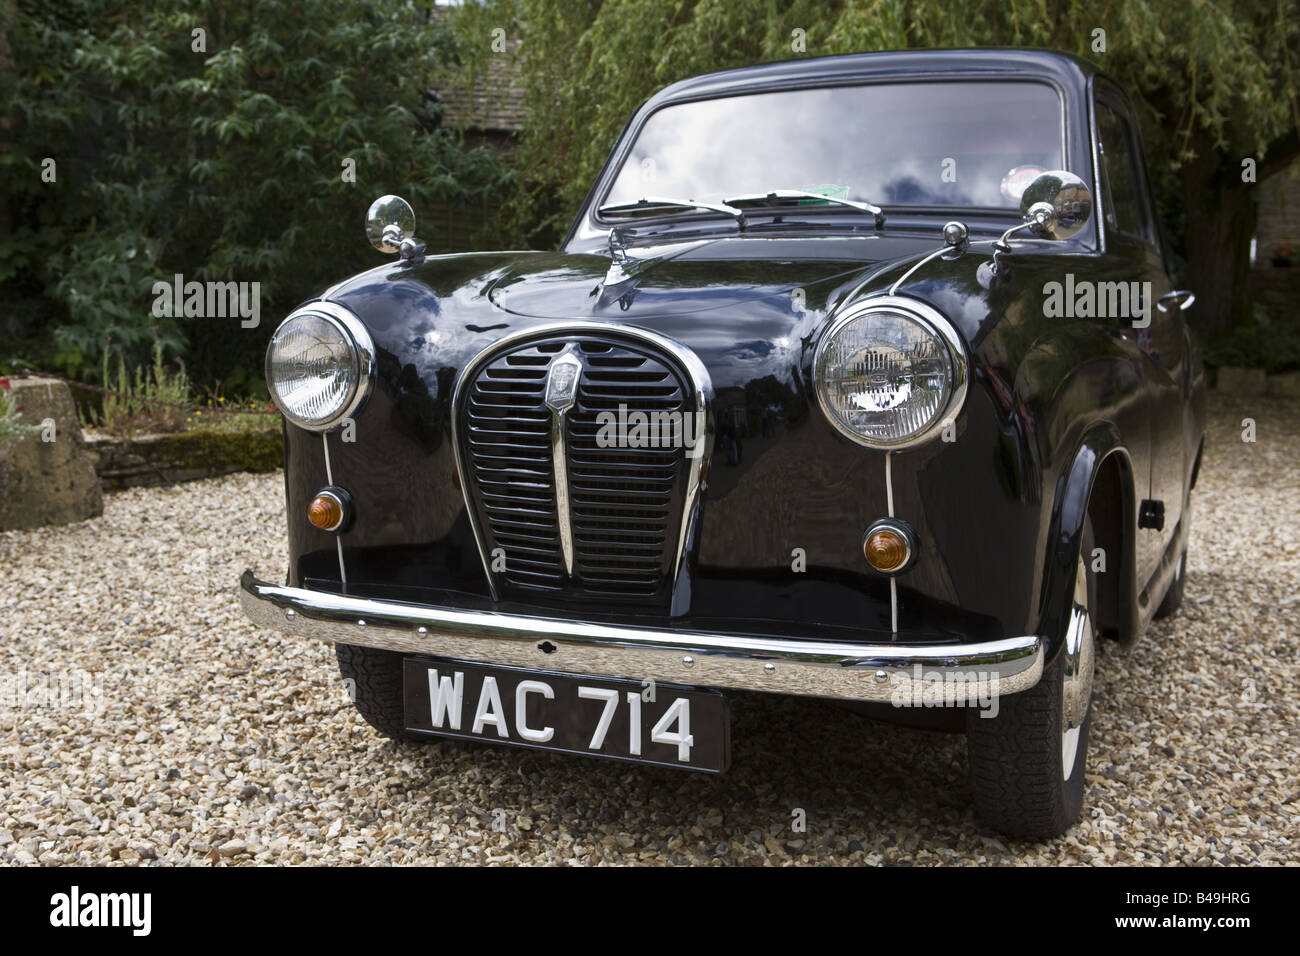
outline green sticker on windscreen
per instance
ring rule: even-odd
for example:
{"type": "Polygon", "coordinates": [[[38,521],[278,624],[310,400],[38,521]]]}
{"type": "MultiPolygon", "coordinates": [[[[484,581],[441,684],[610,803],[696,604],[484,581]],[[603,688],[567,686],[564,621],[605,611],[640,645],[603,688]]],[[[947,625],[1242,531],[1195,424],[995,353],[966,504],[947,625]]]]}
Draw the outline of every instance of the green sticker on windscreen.
{"type": "MultiPolygon", "coordinates": [[[[850,188],[846,186],[824,184],[804,187],[804,191],[837,199],[845,199],[849,197],[850,188]]],[[[812,199],[805,199],[800,201],[799,205],[823,205],[823,201],[812,199]]]]}

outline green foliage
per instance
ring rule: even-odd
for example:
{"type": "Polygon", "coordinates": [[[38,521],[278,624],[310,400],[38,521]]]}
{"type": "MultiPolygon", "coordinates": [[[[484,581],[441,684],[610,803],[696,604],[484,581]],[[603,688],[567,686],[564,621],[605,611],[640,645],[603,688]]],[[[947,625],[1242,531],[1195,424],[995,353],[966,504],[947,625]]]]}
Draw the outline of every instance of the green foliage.
{"type": "Polygon", "coordinates": [[[230,431],[192,430],[160,438],[151,450],[151,457],[172,467],[209,470],[217,474],[232,469],[257,473],[267,473],[283,467],[284,461],[282,435],[278,420],[273,428],[256,430],[230,431]]]}
{"type": "Polygon", "coordinates": [[[1295,66],[1300,65],[1300,21],[1290,0],[1194,0],[1186,4],[1157,0],[963,0],[877,0],[867,3],[848,0],[628,0],[559,4],[549,0],[490,0],[477,22],[526,24],[521,63],[530,123],[519,158],[529,177],[526,192],[535,203],[554,198],[544,217],[553,231],[574,216],[631,112],[659,88],[693,75],[768,61],[901,48],[988,46],[1044,47],[1075,53],[1096,62],[1135,95],[1143,115],[1146,142],[1169,232],[1181,235],[1183,200],[1175,171],[1200,153],[1221,152],[1230,170],[1246,155],[1263,156],[1267,147],[1300,127],[1295,66]],[[1094,51],[1097,29],[1105,30],[1105,52],[1094,51]],[[796,49],[797,30],[803,32],[804,50],[796,49]]]}
{"type": "Polygon", "coordinates": [[[174,360],[178,370],[170,371],[165,365],[162,340],[155,336],[152,360],[150,367],[136,366],[134,376],[128,372],[122,350],[116,348],[116,375],[110,373],[110,349],[103,350],[101,380],[111,393],[104,395],[100,413],[94,425],[101,431],[114,436],[128,437],[143,433],[163,433],[176,431],[182,428],[189,412],[182,406],[190,401],[190,385],[183,362],[178,358],[174,360]]]}
{"type": "Polygon", "coordinates": [[[12,401],[7,388],[0,388],[0,449],[10,438],[41,431],[40,426],[25,423],[21,421],[22,416],[12,401]]]}
{"type": "Polygon", "coordinates": [[[0,69],[0,125],[8,124],[8,150],[0,150],[0,208],[8,211],[12,227],[0,239],[0,302],[22,301],[35,289],[52,301],[58,364],[73,375],[96,369],[106,336],[137,360],[147,353],[153,325],[167,348],[187,347],[192,375],[246,390],[259,378],[262,351],[278,316],[341,277],[384,261],[361,237],[368,203],[384,192],[401,192],[420,210],[422,202],[489,202],[507,191],[512,175],[496,153],[486,148],[466,150],[453,132],[434,128],[424,98],[430,72],[457,59],[456,37],[426,3],[391,0],[163,0],[147,4],[123,4],[114,0],[6,1],[0,57],[6,49],[13,68],[0,69]],[[172,319],[152,315],[152,283],[177,274],[186,280],[260,282],[261,324],[244,330],[236,318],[172,319]],[[44,159],[55,159],[55,182],[43,182],[44,159]],[[355,161],[355,183],[343,178],[347,160],[355,161]]]}
{"type": "Polygon", "coordinates": [[[1269,310],[1256,303],[1250,321],[1210,336],[1203,349],[1205,364],[1215,367],[1229,366],[1263,368],[1270,374],[1300,370],[1300,325],[1293,321],[1286,321],[1271,314],[1269,310]]]}
{"type": "Polygon", "coordinates": [[[1300,67],[1300,23],[1291,0],[962,0],[483,0],[434,17],[428,0],[162,0],[140,5],[109,0],[0,0],[0,129],[0,207],[10,218],[0,237],[0,333],[17,341],[0,349],[0,362],[23,354],[77,376],[103,369],[103,343],[110,337],[127,368],[146,359],[154,335],[167,351],[184,350],[192,379],[236,395],[259,392],[264,347],[279,315],[346,275],[386,261],[361,240],[362,217],[371,200],[383,192],[401,192],[420,210],[447,203],[498,208],[503,214],[479,242],[547,246],[562,236],[632,111],[659,88],[686,76],[761,62],[882,49],[1008,45],[1059,48],[1096,61],[1134,95],[1144,116],[1147,150],[1166,227],[1180,249],[1185,222],[1203,224],[1218,202],[1206,184],[1235,178],[1240,161],[1300,136],[1295,68],[1300,67]],[[529,125],[519,150],[509,159],[487,148],[467,149],[457,133],[437,127],[424,97],[431,77],[457,63],[474,75],[494,55],[491,32],[499,27],[525,37],[519,56],[529,125]],[[186,280],[260,282],[261,324],[245,330],[237,319],[174,319],[152,315],[152,284],[180,273],[186,280]],[[1190,178],[1187,170],[1209,155],[1218,163],[1190,178]],[[57,181],[42,181],[47,157],[56,160],[57,181]],[[343,180],[344,160],[356,161],[356,182],[343,180]],[[1096,29],[1106,30],[1106,52],[1094,51],[1096,29]]]}
{"type": "Polygon", "coordinates": [[[192,415],[186,418],[185,431],[199,431],[226,434],[239,434],[262,431],[274,431],[277,436],[284,421],[278,412],[266,410],[266,403],[249,403],[247,407],[242,408],[239,414],[228,414],[234,409],[228,405],[209,406],[205,415],[203,409],[195,410],[192,415]]]}
{"type": "Polygon", "coordinates": [[[124,440],[101,444],[98,451],[111,465],[101,478],[107,489],[115,490],[141,484],[157,484],[192,478],[197,474],[220,475],[235,471],[262,473],[275,471],[283,466],[284,454],[281,428],[235,432],[190,431],[154,436],[139,440],[124,440]],[[122,462],[126,467],[113,468],[112,463],[122,462]]]}

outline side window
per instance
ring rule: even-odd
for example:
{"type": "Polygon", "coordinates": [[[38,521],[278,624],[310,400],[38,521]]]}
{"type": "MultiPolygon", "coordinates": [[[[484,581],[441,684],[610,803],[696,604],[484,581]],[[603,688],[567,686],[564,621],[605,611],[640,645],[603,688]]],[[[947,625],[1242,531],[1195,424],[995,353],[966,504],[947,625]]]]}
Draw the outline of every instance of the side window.
{"type": "Polygon", "coordinates": [[[1104,211],[1108,228],[1122,232],[1155,244],[1154,228],[1149,218],[1148,205],[1139,185],[1141,178],[1137,167],[1138,155],[1128,123],[1103,101],[1097,101],[1097,124],[1103,172],[1107,184],[1104,211]]]}

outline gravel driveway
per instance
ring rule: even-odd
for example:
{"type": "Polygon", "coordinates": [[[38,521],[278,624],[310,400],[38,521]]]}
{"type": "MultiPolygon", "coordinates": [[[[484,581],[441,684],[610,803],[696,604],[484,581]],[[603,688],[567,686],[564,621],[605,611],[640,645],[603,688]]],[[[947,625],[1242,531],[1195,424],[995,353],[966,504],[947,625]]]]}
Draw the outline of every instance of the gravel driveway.
{"type": "Polygon", "coordinates": [[[982,831],[974,819],[963,737],[870,723],[823,702],[734,694],[733,769],[720,778],[461,742],[399,745],[379,738],[352,712],[329,646],[257,630],[240,613],[232,588],[245,566],[277,579],[285,566],[281,476],[243,476],[108,495],[103,518],[66,527],[0,534],[0,675],[9,683],[0,707],[0,861],[41,864],[152,861],[187,864],[372,862],[605,863],[1300,863],[1300,745],[1300,654],[1300,405],[1216,399],[1199,487],[1184,609],[1127,654],[1107,645],[1100,658],[1085,819],[1064,837],[1044,844],[1016,843],[982,831]],[[14,679],[36,680],[54,670],[72,694],[56,707],[34,694],[15,702],[14,679]],[[1257,421],[1258,443],[1242,443],[1240,421],[1249,415],[1257,421]],[[798,809],[806,814],[806,833],[791,830],[798,809]]]}

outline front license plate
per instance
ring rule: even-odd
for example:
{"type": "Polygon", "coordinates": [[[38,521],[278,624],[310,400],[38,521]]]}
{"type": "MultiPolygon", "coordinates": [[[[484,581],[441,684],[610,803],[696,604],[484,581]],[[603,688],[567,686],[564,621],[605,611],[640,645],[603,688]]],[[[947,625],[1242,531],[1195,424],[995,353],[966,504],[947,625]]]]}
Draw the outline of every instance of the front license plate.
{"type": "Polygon", "coordinates": [[[408,658],[404,659],[404,693],[407,730],[418,733],[481,740],[717,773],[726,770],[729,759],[729,710],[721,693],[687,686],[547,672],[440,659],[408,658]]]}

